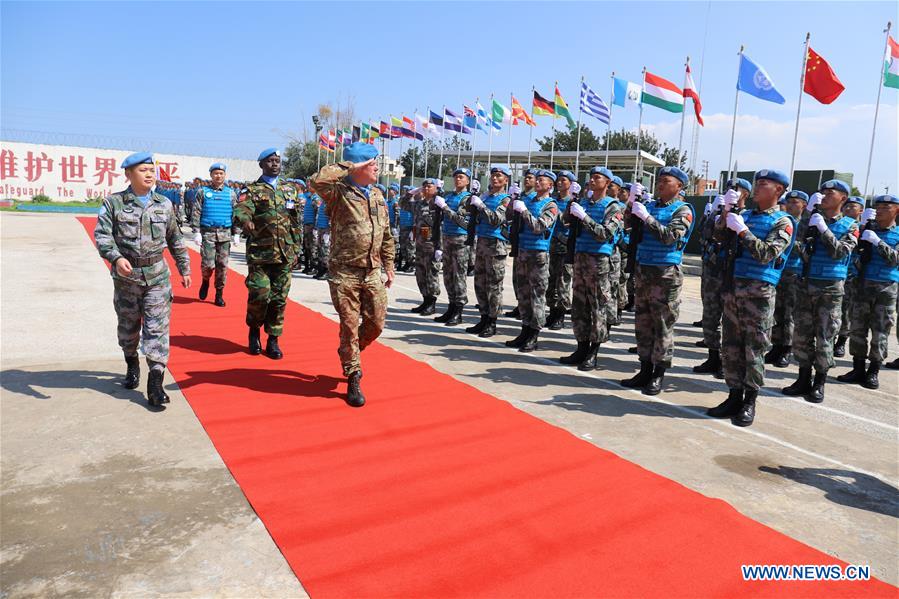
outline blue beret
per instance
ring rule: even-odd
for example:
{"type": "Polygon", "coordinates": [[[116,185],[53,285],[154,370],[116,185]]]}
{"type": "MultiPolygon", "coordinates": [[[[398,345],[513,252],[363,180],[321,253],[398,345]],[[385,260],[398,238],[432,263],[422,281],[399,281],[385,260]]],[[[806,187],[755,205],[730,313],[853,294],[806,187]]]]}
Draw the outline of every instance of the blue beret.
{"type": "Polygon", "coordinates": [[[374,185],[374,186],[379,189],[382,193],[386,193],[387,192],[387,188],[382,184],[378,183],[374,185]]]}
{"type": "Polygon", "coordinates": [[[343,159],[355,163],[365,162],[378,156],[378,151],[374,145],[361,142],[355,142],[344,148],[343,153],[343,159]]]}
{"type": "Polygon", "coordinates": [[[741,178],[735,178],[727,181],[727,187],[735,187],[744,189],[748,192],[752,193],[752,186],[750,182],[745,179],[741,178]]]}
{"type": "Polygon", "coordinates": [[[612,182],[620,187],[621,187],[625,184],[623,184],[623,180],[618,176],[613,176],[612,178],[612,182]]]}
{"type": "Polygon", "coordinates": [[[421,184],[424,185],[432,185],[436,186],[438,181],[434,178],[427,178],[423,180],[421,184]]]}
{"type": "Polygon", "coordinates": [[[557,173],[557,177],[563,177],[568,179],[572,183],[576,183],[577,179],[574,174],[567,170],[562,170],[557,173]]]}
{"type": "Polygon", "coordinates": [[[631,189],[632,183],[630,182],[626,182],[622,184],[622,186],[623,188],[629,191],[631,189]]]}
{"type": "Polygon", "coordinates": [[[303,186],[303,187],[307,187],[307,185],[305,181],[301,179],[295,179],[295,182],[303,186]]]}
{"type": "Polygon", "coordinates": [[[537,176],[540,169],[534,168],[529,168],[525,173],[525,175],[532,175],[536,177],[537,176]]]}
{"type": "Polygon", "coordinates": [[[899,199],[897,196],[889,194],[882,194],[884,195],[879,195],[874,198],[874,204],[881,203],[899,204],[899,199]]]}
{"type": "Polygon", "coordinates": [[[850,196],[847,201],[847,203],[856,203],[864,207],[865,203],[865,202],[864,198],[857,196],[850,196]]]}
{"type": "Polygon", "coordinates": [[[831,189],[835,189],[844,193],[848,195],[851,191],[850,185],[844,181],[837,179],[833,179],[827,181],[822,184],[819,191],[831,189]]]}
{"type": "Polygon", "coordinates": [[[785,198],[788,199],[797,198],[802,200],[808,202],[809,198],[808,194],[800,190],[792,190],[785,194],[785,198]]]}
{"type": "Polygon", "coordinates": [[[404,191],[412,189],[412,186],[410,185],[403,185],[402,188],[403,192],[404,191]]]}
{"type": "Polygon", "coordinates": [[[391,183],[388,188],[395,191],[400,191],[400,185],[397,183],[391,183]]]}
{"type": "Polygon", "coordinates": [[[262,161],[272,155],[276,155],[280,156],[280,152],[277,148],[271,147],[273,148],[268,148],[264,150],[259,154],[258,161],[262,161]]]}
{"type": "Polygon", "coordinates": [[[790,183],[789,177],[783,172],[773,169],[763,169],[756,172],[754,176],[754,180],[757,181],[761,179],[767,179],[779,183],[785,187],[788,187],[790,183]]]}
{"type": "Polygon", "coordinates": [[[591,169],[589,174],[592,175],[596,174],[600,174],[606,177],[611,180],[614,176],[612,172],[608,168],[596,166],[591,169]]]}
{"type": "Polygon", "coordinates": [[[672,176],[676,178],[684,185],[688,185],[689,178],[686,172],[679,168],[675,166],[668,166],[661,168],[658,174],[661,176],[665,175],[672,176]]]}
{"type": "Polygon", "coordinates": [[[554,183],[557,179],[556,174],[551,171],[544,169],[539,169],[536,174],[537,177],[545,177],[551,179],[554,183]]]}
{"type": "Polygon", "coordinates": [[[490,169],[491,174],[498,172],[503,174],[510,178],[513,176],[510,169],[506,167],[495,166],[490,169]]]}
{"type": "Polygon", "coordinates": [[[471,177],[471,171],[467,168],[462,167],[464,168],[458,168],[454,170],[453,175],[454,176],[459,175],[457,174],[462,174],[466,176],[470,179],[471,177]]]}
{"type": "Polygon", "coordinates": [[[780,198],[778,200],[777,204],[781,205],[785,205],[787,197],[786,194],[782,194],[780,198]]]}
{"type": "Polygon", "coordinates": [[[213,170],[219,170],[226,171],[227,169],[225,164],[223,163],[217,162],[212,164],[209,168],[209,170],[210,174],[213,170]]]}
{"type": "Polygon", "coordinates": [[[154,164],[153,156],[151,152],[137,152],[128,156],[122,161],[121,166],[123,170],[139,164],[149,163],[147,164],[154,164]]]}

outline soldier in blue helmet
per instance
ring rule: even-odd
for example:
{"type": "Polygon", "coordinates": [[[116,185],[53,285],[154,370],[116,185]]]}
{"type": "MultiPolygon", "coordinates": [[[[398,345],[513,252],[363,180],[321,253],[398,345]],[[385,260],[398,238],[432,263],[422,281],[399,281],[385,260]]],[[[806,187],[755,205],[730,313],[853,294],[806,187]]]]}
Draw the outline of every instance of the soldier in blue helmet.
{"type": "MultiPolygon", "coordinates": [[[[856,267],[857,255],[855,252],[850,260],[848,276],[846,280],[844,297],[841,312],[841,324],[837,339],[834,344],[834,357],[841,357],[845,356],[845,345],[850,334],[851,324],[851,317],[856,289],[856,277],[858,273],[856,267]]],[[[865,199],[859,196],[850,196],[842,208],[843,215],[859,222],[865,206],[865,199]]]]}
{"type": "Polygon", "coordinates": [[[194,210],[191,216],[191,225],[194,232],[194,242],[200,247],[202,280],[199,292],[199,299],[205,300],[209,291],[210,279],[214,271],[215,300],[214,305],[221,307],[225,306],[223,295],[226,280],[232,240],[240,232],[233,224],[233,210],[237,203],[237,195],[231,188],[224,185],[226,165],[218,162],[211,165],[209,169],[211,180],[210,184],[200,188],[195,195],[194,210]]]}
{"type": "MultiPolygon", "coordinates": [[[[799,281],[802,271],[802,260],[797,252],[791,251],[786,258],[786,263],[777,287],[774,315],[774,322],[771,334],[772,349],[765,355],[765,363],[770,364],[778,368],[784,368],[789,365],[792,354],[792,345],[794,326],[794,314],[796,310],[796,300],[799,281]]],[[[793,220],[797,229],[810,197],[805,192],[798,190],[790,190],[782,199],[784,210],[793,220]]]]}
{"type": "MultiPolygon", "coordinates": [[[[513,185],[510,189],[511,194],[515,200],[530,201],[536,196],[535,186],[537,173],[541,169],[529,168],[525,173],[522,184],[522,189],[517,194],[517,187],[513,185]]],[[[520,308],[520,293],[517,281],[514,276],[512,280],[514,296],[516,301],[516,305],[512,310],[505,313],[505,316],[517,319],[521,319],[520,308]]],[[[514,212],[511,210],[507,210],[507,215],[510,219],[514,218],[514,212]]],[[[517,257],[513,257],[512,269],[514,274],[517,257]]]]}

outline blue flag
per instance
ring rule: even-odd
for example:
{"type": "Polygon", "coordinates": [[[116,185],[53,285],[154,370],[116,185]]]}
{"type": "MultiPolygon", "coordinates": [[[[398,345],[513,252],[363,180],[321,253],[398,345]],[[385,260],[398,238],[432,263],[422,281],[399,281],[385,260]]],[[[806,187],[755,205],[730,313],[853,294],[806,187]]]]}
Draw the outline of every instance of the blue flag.
{"type": "Polygon", "coordinates": [[[764,68],[755,63],[744,54],[741,55],[737,85],[737,89],[763,100],[783,104],[785,103],[785,99],[776,89],[773,83],[764,68]]]}

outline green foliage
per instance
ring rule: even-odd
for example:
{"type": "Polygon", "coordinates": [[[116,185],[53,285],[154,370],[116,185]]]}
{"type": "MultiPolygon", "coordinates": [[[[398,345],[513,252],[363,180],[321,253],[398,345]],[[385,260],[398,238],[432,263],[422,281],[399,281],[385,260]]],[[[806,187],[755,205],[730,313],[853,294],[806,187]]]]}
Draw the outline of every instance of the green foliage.
{"type": "MultiPolygon", "coordinates": [[[[317,171],[318,159],[318,143],[314,141],[308,141],[304,143],[298,140],[290,141],[284,151],[283,158],[283,176],[289,178],[299,178],[306,179],[317,171]]],[[[327,159],[327,152],[323,151],[321,157],[321,164],[324,164],[327,159]]]]}
{"type": "MultiPolygon", "coordinates": [[[[441,143],[431,139],[427,139],[406,149],[398,160],[406,173],[406,182],[413,175],[413,155],[414,157],[414,174],[416,180],[429,177],[437,178],[440,167],[440,152],[442,146],[444,155],[442,173],[443,178],[448,178],[459,165],[471,168],[471,143],[460,136],[453,136],[442,138],[441,143]],[[425,152],[423,148],[427,150],[427,171],[425,171],[425,152]],[[457,162],[457,156],[461,153],[460,158],[457,162]]],[[[484,165],[478,164],[479,171],[483,171],[484,165]]],[[[395,139],[392,144],[399,143],[395,139]]]]}
{"type": "Polygon", "coordinates": [[[49,203],[53,201],[49,196],[41,194],[33,196],[31,201],[34,203],[49,203]]]}

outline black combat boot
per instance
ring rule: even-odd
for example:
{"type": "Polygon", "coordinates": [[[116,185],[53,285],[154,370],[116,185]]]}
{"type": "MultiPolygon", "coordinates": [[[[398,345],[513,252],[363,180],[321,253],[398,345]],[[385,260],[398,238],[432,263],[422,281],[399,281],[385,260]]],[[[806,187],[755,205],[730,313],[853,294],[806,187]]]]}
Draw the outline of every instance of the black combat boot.
{"type": "Polygon", "coordinates": [[[816,371],[815,373],[811,391],[805,395],[804,399],[811,403],[822,403],[824,400],[824,391],[826,380],[826,371],[816,371]]]}
{"type": "Polygon", "coordinates": [[[226,304],[223,298],[223,289],[216,289],[216,293],[214,303],[217,306],[225,308],[226,304]]]}
{"type": "Polygon", "coordinates": [[[504,316],[509,317],[516,319],[521,319],[520,311],[517,305],[514,309],[505,313],[504,316]]]}
{"type": "Polygon", "coordinates": [[[792,346],[788,345],[781,346],[781,351],[774,362],[772,363],[774,367],[783,368],[789,366],[792,355],[791,347],[792,346]]]}
{"type": "Polygon", "coordinates": [[[348,392],[346,402],[350,407],[361,407],[365,404],[365,399],[360,386],[362,375],[362,371],[355,371],[350,374],[348,378],[348,392]]]}
{"type": "Polygon", "coordinates": [[[773,344],[771,349],[765,354],[764,359],[764,364],[775,364],[782,351],[783,346],[778,344],[773,344]]]}
{"type": "Polygon", "coordinates": [[[758,390],[754,389],[746,389],[741,408],[737,414],[732,419],[733,424],[740,427],[747,427],[753,424],[755,415],[756,400],[758,395],[758,390]]]}
{"type": "Polygon", "coordinates": [[[154,407],[160,407],[164,408],[163,404],[169,402],[169,398],[165,393],[162,386],[164,373],[160,370],[151,369],[148,376],[147,393],[147,397],[148,405],[154,407]]]}
{"type": "Polygon", "coordinates": [[[633,312],[635,308],[635,299],[633,293],[628,293],[627,300],[624,310],[629,312],[633,312]]]}
{"type": "Polygon", "coordinates": [[[127,367],[127,370],[124,378],[123,385],[126,389],[135,389],[138,387],[140,378],[140,365],[138,356],[126,356],[125,359],[127,367]]]}
{"type": "Polygon", "coordinates": [[[455,306],[453,303],[449,303],[444,313],[438,316],[433,319],[435,322],[444,323],[448,321],[452,317],[455,310],[455,306]]]}
{"type": "Polygon", "coordinates": [[[301,274],[311,274],[313,270],[312,260],[308,256],[304,256],[303,263],[304,261],[304,266],[301,274]]]}
{"type": "Polygon", "coordinates": [[[207,298],[209,289],[209,278],[204,278],[199,289],[199,299],[204,300],[207,298]]]}
{"type": "Polygon", "coordinates": [[[265,351],[266,356],[274,360],[279,360],[283,358],[283,354],[279,347],[278,340],[278,336],[268,335],[265,351]]]}
{"type": "Polygon", "coordinates": [[[640,360],[640,370],[634,377],[627,379],[621,381],[621,385],[628,388],[642,388],[650,382],[653,372],[653,366],[651,361],[647,360],[640,360]]]}
{"type": "Polygon", "coordinates": [[[523,343],[529,334],[530,330],[528,326],[522,325],[521,330],[518,336],[513,339],[505,341],[505,345],[508,347],[515,348],[519,348],[523,343]]]}
{"type": "Polygon", "coordinates": [[[488,317],[482,314],[478,323],[472,326],[465,329],[465,333],[476,334],[481,333],[484,329],[489,319],[488,317]]]}
{"type": "Polygon", "coordinates": [[[692,326],[695,327],[701,328],[702,326],[702,319],[700,319],[700,320],[692,322],[692,326]]]}
{"type": "Polygon", "coordinates": [[[732,417],[736,415],[741,409],[743,405],[744,389],[732,389],[729,390],[728,397],[720,404],[712,408],[706,410],[707,415],[714,418],[732,417]]]}
{"type": "Polygon", "coordinates": [[[879,383],[878,376],[880,368],[880,363],[872,360],[867,371],[864,381],[862,382],[862,386],[869,389],[879,389],[879,383]]]}
{"type": "Polygon", "coordinates": [[[552,308],[548,317],[546,327],[550,330],[559,330],[563,328],[565,312],[564,309],[552,308]]]}
{"type": "Polygon", "coordinates": [[[317,273],[314,275],[314,279],[319,280],[327,280],[329,277],[328,272],[328,268],[320,267],[317,273]]]}
{"type": "Polygon", "coordinates": [[[810,392],[812,388],[811,381],[811,367],[800,367],[797,380],[792,384],[782,389],[782,394],[789,396],[801,396],[810,392]]]}
{"type": "Polygon", "coordinates": [[[709,349],[708,352],[708,359],[701,364],[693,367],[692,370],[694,373],[705,374],[716,374],[721,370],[722,366],[719,350],[709,349]]]}
{"type": "Polygon", "coordinates": [[[845,346],[847,338],[848,337],[840,335],[837,339],[834,345],[833,354],[836,357],[845,357],[845,346]]]}
{"type": "Polygon", "coordinates": [[[707,348],[708,347],[704,339],[700,339],[693,344],[697,347],[703,348],[707,348]]]}
{"type": "Polygon", "coordinates": [[[590,348],[590,343],[586,341],[582,342],[578,340],[577,345],[577,349],[571,355],[559,357],[559,362],[564,365],[571,365],[580,364],[586,358],[590,348]]]}
{"type": "Polygon", "coordinates": [[[428,303],[428,297],[430,296],[424,296],[422,299],[422,303],[415,307],[410,309],[410,312],[415,313],[420,313],[428,303]]]}
{"type": "Polygon", "coordinates": [[[436,296],[427,296],[425,304],[420,313],[423,316],[429,316],[434,314],[436,310],[436,303],[437,299],[436,296]]]}
{"type": "Polygon", "coordinates": [[[600,344],[598,343],[589,343],[587,354],[583,361],[578,366],[578,370],[583,371],[587,371],[594,370],[596,367],[598,349],[600,344]]]}
{"type": "Polygon", "coordinates": [[[488,338],[494,336],[496,333],[496,318],[488,318],[486,323],[482,331],[478,335],[479,337],[484,338],[488,338]]]}
{"type": "Polygon", "coordinates": [[[845,383],[863,383],[866,377],[866,372],[865,368],[866,364],[866,359],[863,357],[853,357],[853,369],[845,374],[837,376],[837,381],[845,383]]]}
{"type": "Polygon", "coordinates": [[[890,369],[899,369],[899,358],[897,358],[885,364],[886,367],[890,369]]]}
{"type": "Polygon", "coordinates": [[[636,346],[632,346],[627,349],[627,352],[631,354],[637,354],[638,352],[638,347],[636,346]]]}
{"type": "Polygon", "coordinates": [[[528,334],[519,347],[517,351],[524,353],[530,353],[538,348],[538,339],[540,331],[541,330],[528,327],[527,326],[528,334]]]}
{"type": "Polygon", "coordinates": [[[444,326],[454,326],[462,323],[464,306],[463,304],[452,304],[452,314],[449,319],[444,322],[444,326]]]}
{"type": "Polygon", "coordinates": [[[652,396],[657,395],[661,392],[667,365],[665,364],[656,364],[653,369],[649,382],[643,387],[642,392],[643,394],[652,396]]]}
{"type": "Polygon", "coordinates": [[[262,350],[260,338],[260,331],[259,327],[252,327],[252,325],[249,329],[249,339],[248,343],[249,347],[249,353],[252,355],[258,355],[262,353],[262,350]]]}

